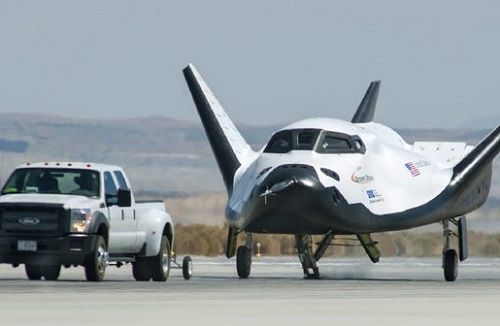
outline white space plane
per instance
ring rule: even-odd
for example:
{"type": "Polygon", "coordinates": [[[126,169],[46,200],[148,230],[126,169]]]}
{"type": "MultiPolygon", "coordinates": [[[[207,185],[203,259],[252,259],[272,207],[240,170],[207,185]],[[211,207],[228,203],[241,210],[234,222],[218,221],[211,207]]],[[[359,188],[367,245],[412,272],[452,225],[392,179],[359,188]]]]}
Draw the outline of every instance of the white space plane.
{"type": "Polygon", "coordinates": [[[252,254],[252,233],[294,234],[305,278],[319,279],[317,263],[337,235],[355,235],[373,262],[379,261],[380,253],[371,237],[371,233],[408,229],[432,223],[441,223],[444,231],[443,269],[446,281],[453,281],[457,278],[458,262],[467,259],[467,232],[465,215],[481,206],[487,198],[491,183],[492,161],[500,150],[500,125],[475,147],[455,142],[416,142],[412,145],[407,143],[394,130],[373,121],[380,81],[371,83],[351,122],[327,118],[308,119],[295,122],[274,133],[267,145],[257,153],[248,145],[193,65],[188,65],[183,72],[223,178],[228,194],[226,217],[229,229],[226,251],[227,258],[237,255],[237,273],[240,278],[247,278],[250,273],[252,254]],[[235,249],[239,233],[246,233],[245,244],[235,249]],[[323,235],[323,239],[313,248],[311,235],[323,235]],[[453,235],[458,238],[458,255],[450,240],[453,235]],[[451,231],[456,225],[458,232],[451,231]]]}

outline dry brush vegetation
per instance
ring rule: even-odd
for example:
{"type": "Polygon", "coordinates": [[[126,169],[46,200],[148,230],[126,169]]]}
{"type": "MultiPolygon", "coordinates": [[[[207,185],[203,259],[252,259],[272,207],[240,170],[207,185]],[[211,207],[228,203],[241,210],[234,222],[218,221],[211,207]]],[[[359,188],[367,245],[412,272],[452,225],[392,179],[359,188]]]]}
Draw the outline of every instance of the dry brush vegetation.
{"type": "MultiPolygon", "coordinates": [[[[165,202],[167,209],[172,216],[176,225],[176,240],[175,247],[179,254],[187,254],[211,256],[224,254],[226,244],[227,230],[224,224],[224,210],[228,195],[221,193],[204,193],[200,194],[168,198],[165,202]]],[[[379,248],[383,256],[432,256],[441,255],[443,241],[441,232],[432,230],[441,229],[436,224],[434,228],[422,229],[429,232],[415,231],[410,231],[383,233],[373,235],[374,240],[379,242],[379,248]]],[[[261,254],[266,255],[296,255],[293,236],[287,235],[254,235],[254,243],[261,243],[261,254]]],[[[469,232],[469,251],[471,256],[500,256],[500,234],[494,234],[475,232],[469,232]]],[[[334,256],[349,256],[364,255],[363,249],[358,246],[350,247],[334,246],[329,248],[326,254],[334,256]]],[[[483,208],[471,215],[472,219],[481,219],[485,220],[498,218],[498,206],[483,208]]],[[[321,240],[319,236],[314,239],[315,243],[321,240]]],[[[358,241],[349,241],[350,244],[358,244],[358,241]]],[[[337,239],[334,243],[346,242],[337,239]]],[[[241,235],[240,240],[245,239],[241,235]]],[[[344,235],[338,238],[346,238],[344,235]]]]}
{"type": "MultiPolygon", "coordinates": [[[[421,233],[411,232],[391,232],[373,235],[373,239],[378,242],[378,246],[383,256],[413,256],[420,257],[441,255],[443,241],[441,232],[425,232],[421,233]]],[[[227,233],[227,228],[223,226],[194,224],[196,225],[177,225],[176,232],[175,250],[179,254],[187,254],[209,256],[224,255],[227,233]]],[[[274,256],[281,255],[296,255],[293,235],[267,235],[255,234],[254,239],[254,248],[257,243],[261,244],[260,250],[262,255],[274,256]]],[[[500,256],[500,234],[489,234],[474,232],[469,232],[469,256],[500,256]]],[[[333,245],[326,251],[326,256],[355,256],[364,255],[363,249],[358,246],[341,246],[333,245]]],[[[351,236],[340,236],[332,243],[340,243],[357,244],[357,241],[344,240],[355,238],[351,236]]],[[[317,242],[322,238],[316,235],[313,242],[317,242]]],[[[240,242],[245,238],[241,235],[240,242]]]]}

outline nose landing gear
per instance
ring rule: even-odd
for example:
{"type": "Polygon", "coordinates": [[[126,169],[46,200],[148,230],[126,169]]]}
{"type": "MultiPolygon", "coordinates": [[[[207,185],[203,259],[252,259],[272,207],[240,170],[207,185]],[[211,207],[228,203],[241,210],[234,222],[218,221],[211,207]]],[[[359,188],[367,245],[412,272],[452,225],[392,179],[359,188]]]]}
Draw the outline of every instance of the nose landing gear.
{"type": "Polygon", "coordinates": [[[238,247],[236,255],[237,265],[237,273],[240,279],[245,279],[249,277],[251,270],[252,259],[252,255],[253,241],[251,233],[246,233],[245,245],[238,247]]]}
{"type": "Polygon", "coordinates": [[[316,264],[316,260],[314,257],[312,249],[312,239],[311,235],[301,234],[296,234],[295,237],[296,246],[299,254],[299,258],[302,265],[305,279],[319,279],[320,277],[318,268],[316,264]]]}

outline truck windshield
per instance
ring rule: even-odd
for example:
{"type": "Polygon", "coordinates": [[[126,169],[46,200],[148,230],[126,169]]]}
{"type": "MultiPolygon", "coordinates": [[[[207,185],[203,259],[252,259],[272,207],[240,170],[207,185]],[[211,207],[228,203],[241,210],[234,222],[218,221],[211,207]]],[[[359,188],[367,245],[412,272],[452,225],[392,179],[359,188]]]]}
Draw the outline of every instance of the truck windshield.
{"type": "Polygon", "coordinates": [[[100,187],[99,172],[90,170],[72,169],[42,168],[22,168],[14,171],[2,189],[2,194],[27,193],[60,194],[80,195],[90,197],[99,197],[100,193],[100,187]]]}

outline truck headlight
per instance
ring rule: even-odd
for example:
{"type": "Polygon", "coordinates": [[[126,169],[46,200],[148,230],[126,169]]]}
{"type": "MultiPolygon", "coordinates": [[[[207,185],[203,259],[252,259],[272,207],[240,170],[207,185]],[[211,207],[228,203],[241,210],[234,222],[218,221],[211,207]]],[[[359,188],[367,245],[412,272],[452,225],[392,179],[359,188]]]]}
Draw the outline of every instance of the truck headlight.
{"type": "Polygon", "coordinates": [[[92,218],[91,211],[88,209],[72,209],[71,212],[71,217],[70,232],[84,233],[88,231],[92,218]]]}

